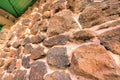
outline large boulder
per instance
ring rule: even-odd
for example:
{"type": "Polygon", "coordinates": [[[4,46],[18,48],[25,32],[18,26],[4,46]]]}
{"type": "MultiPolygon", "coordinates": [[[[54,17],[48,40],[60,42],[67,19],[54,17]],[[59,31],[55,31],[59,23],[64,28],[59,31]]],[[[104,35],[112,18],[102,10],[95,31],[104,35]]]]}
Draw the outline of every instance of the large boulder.
{"type": "Polygon", "coordinates": [[[85,44],[76,49],[73,53],[71,63],[71,68],[74,72],[75,74],[83,77],[87,79],[85,80],[90,80],[88,79],[95,80],[119,80],[120,78],[120,69],[116,64],[114,60],[109,54],[104,47],[98,44],[90,43],[89,44],[85,44]]]}

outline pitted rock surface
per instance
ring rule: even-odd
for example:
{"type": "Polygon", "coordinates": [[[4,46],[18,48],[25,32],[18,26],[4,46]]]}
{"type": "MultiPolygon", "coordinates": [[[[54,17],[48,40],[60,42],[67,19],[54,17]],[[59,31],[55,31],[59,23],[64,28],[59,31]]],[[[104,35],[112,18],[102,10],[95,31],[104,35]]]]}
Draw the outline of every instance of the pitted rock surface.
{"type": "Polygon", "coordinates": [[[65,68],[65,67],[69,66],[70,63],[67,55],[67,49],[64,47],[56,47],[49,49],[49,51],[47,53],[47,60],[48,64],[61,68],[65,68]]]}

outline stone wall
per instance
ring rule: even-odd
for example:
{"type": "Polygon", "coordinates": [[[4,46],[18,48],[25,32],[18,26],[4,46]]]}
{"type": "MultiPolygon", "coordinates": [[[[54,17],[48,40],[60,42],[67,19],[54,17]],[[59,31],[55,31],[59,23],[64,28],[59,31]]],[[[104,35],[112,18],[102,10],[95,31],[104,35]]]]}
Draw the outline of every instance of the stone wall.
{"type": "Polygon", "coordinates": [[[120,7],[119,9],[120,4],[120,0],[46,0],[38,0],[32,8],[31,8],[24,14],[18,20],[10,29],[10,30],[6,27],[4,27],[3,32],[0,37],[0,40],[2,40],[2,43],[0,47],[0,80],[120,80],[120,7]]]}

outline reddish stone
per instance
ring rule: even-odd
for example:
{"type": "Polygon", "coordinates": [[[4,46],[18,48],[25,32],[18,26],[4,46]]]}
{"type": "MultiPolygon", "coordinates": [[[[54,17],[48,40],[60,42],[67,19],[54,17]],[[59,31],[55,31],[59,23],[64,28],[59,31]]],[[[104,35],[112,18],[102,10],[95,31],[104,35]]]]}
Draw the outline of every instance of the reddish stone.
{"type": "Polygon", "coordinates": [[[30,52],[31,52],[33,48],[31,44],[28,44],[24,46],[24,53],[26,54],[30,54],[30,52]]]}
{"type": "Polygon", "coordinates": [[[11,74],[6,75],[3,79],[4,80],[13,80],[13,75],[11,74]]]}
{"type": "Polygon", "coordinates": [[[4,65],[3,66],[5,70],[7,70],[8,73],[10,73],[14,71],[16,67],[16,59],[12,58],[11,59],[5,60],[4,65]]]}
{"type": "Polygon", "coordinates": [[[47,31],[48,36],[52,36],[57,35],[61,33],[63,33],[70,30],[70,29],[74,29],[79,27],[78,26],[73,17],[73,15],[71,11],[69,10],[64,10],[62,11],[61,11],[57,13],[53,16],[51,17],[49,23],[47,31]]]}
{"type": "Polygon", "coordinates": [[[69,77],[71,76],[68,74],[69,73],[56,71],[52,73],[45,76],[45,80],[73,80],[69,77]]]}
{"type": "Polygon", "coordinates": [[[44,40],[43,45],[48,46],[46,47],[51,47],[55,45],[62,45],[66,44],[69,40],[69,36],[62,35],[59,35],[52,37],[48,39],[44,40]]]}
{"type": "Polygon", "coordinates": [[[49,51],[47,53],[47,60],[48,64],[59,68],[64,68],[68,66],[69,66],[70,63],[68,59],[67,52],[66,48],[64,47],[56,47],[49,49],[49,51]]]}
{"type": "Polygon", "coordinates": [[[110,0],[110,1],[95,3],[93,3],[87,6],[80,15],[79,17],[79,21],[81,24],[83,28],[90,28],[94,26],[99,25],[108,21],[115,20],[119,18],[119,12],[120,14],[119,8],[120,10],[120,5],[119,1],[114,1],[114,2],[110,0]]]}
{"type": "Polygon", "coordinates": [[[38,48],[33,48],[30,53],[31,54],[30,58],[35,60],[40,58],[44,56],[45,55],[44,50],[44,48],[40,46],[36,47],[38,48]]]}
{"type": "Polygon", "coordinates": [[[119,54],[120,56],[120,28],[115,28],[117,29],[113,29],[103,33],[98,36],[98,37],[100,40],[102,45],[106,47],[105,48],[116,54],[119,54]]]}
{"type": "Polygon", "coordinates": [[[29,56],[25,57],[25,55],[22,59],[22,63],[23,67],[28,68],[30,67],[30,57],[29,56]]]}
{"type": "Polygon", "coordinates": [[[81,30],[73,34],[74,35],[74,39],[77,40],[83,40],[84,41],[89,40],[95,37],[95,33],[93,31],[89,30],[88,30],[84,29],[86,30],[81,30]]]}
{"type": "Polygon", "coordinates": [[[44,36],[40,35],[36,35],[30,38],[30,42],[34,44],[42,42],[45,38],[44,36]]]}
{"type": "Polygon", "coordinates": [[[85,79],[86,77],[86,80],[92,79],[93,80],[119,80],[120,78],[120,69],[116,64],[114,60],[110,55],[105,49],[104,47],[98,44],[94,44],[93,43],[89,44],[83,45],[76,49],[73,53],[71,63],[71,70],[73,70],[76,75],[83,76],[85,79]]]}
{"type": "Polygon", "coordinates": [[[26,75],[27,71],[25,70],[17,70],[17,71],[13,79],[14,80],[27,80],[26,77],[26,75]]]}
{"type": "Polygon", "coordinates": [[[44,80],[43,77],[47,72],[46,66],[44,62],[37,61],[31,64],[31,68],[29,76],[29,80],[44,80]]]}

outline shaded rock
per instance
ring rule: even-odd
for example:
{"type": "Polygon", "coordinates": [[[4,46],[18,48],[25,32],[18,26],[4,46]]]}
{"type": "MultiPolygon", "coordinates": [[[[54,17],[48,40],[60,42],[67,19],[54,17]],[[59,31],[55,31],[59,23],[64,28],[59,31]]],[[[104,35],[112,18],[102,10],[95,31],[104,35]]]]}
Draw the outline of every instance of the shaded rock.
{"type": "Polygon", "coordinates": [[[16,55],[16,56],[18,59],[21,58],[21,54],[23,53],[24,49],[21,45],[17,50],[16,55]]]}
{"type": "Polygon", "coordinates": [[[43,77],[47,72],[46,66],[44,62],[37,61],[31,64],[31,68],[29,76],[29,80],[44,80],[43,77]]]}
{"type": "Polygon", "coordinates": [[[119,12],[120,14],[119,8],[120,10],[120,5],[119,1],[112,2],[110,1],[111,2],[106,1],[105,2],[93,3],[87,6],[80,15],[79,17],[79,21],[83,27],[84,28],[89,28],[94,26],[99,25],[103,23],[111,20],[115,20],[115,19],[119,18],[119,12]]]}
{"type": "Polygon", "coordinates": [[[0,40],[4,40],[7,39],[7,33],[3,32],[0,32],[0,40]]]}
{"type": "Polygon", "coordinates": [[[28,26],[30,24],[31,20],[29,19],[26,19],[22,20],[22,25],[24,25],[28,26]]]}
{"type": "Polygon", "coordinates": [[[29,64],[30,60],[30,57],[29,56],[25,57],[25,55],[22,59],[22,66],[26,68],[29,68],[30,66],[30,62],[29,64]]]}
{"type": "Polygon", "coordinates": [[[24,53],[26,54],[30,54],[30,52],[31,52],[33,48],[31,44],[28,44],[24,46],[24,53]]]}
{"type": "Polygon", "coordinates": [[[38,31],[39,28],[38,23],[35,23],[31,29],[30,28],[31,34],[36,35],[38,31]]]}
{"type": "Polygon", "coordinates": [[[50,23],[49,21],[50,25],[49,23],[47,31],[48,36],[52,36],[57,35],[64,32],[68,30],[68,29],[66,28],[70,26],[66,26],[65,18],[64,18],[60,16],[54,16],[50,18],[50,23]]]}
{"type": "Polygon", "coordinates": [[[117,29],[113,29],[103,33],[98,36],[98,37],[100,40],[102,45],[104,45],[106,49],[107,49],[116,54],[119,54],[120,56],[120,28],[115,28],[117,29]]]}
{"type": "Polygon", "coordinates": [[[38,48],[33,48],[30,53],[30,55],[31,53],[30,58],[35,60],[40,58],[44,56],[45,55],[44,50],[44,48],[40,46],[36,47],[38,48]]]}
{"type": "Polygon", "coordinates": [[[61,33],[63,33],[70,30],[70,29],[74,29],[74,28],[78,27],[78,26],[75,21],[73,17],[73,13],[69,10],[62,10],[64,11],[60,11],[60,12],[55,14],[55,15],[51,17],[49,23],[47,31],[48,36],[52,36],[57,35],[61,33]]]}
{"type": "Polygon", "coordinates": [[[45,38],[45,37],[41,35],[40,37],[40,35],[36,35],[32,37],[31,36],[30,41],[31,43],[36,44],[42,42],[45,38]]]}
{"type": "Polygon", "coordinates": [[[44,56],[45,55],[44,50],[44,48],[40,46],[33,47],[31,44],[26,44],[28,45],[25,45],[24,49],[24,53],[27,54],[31,54],[30,57],[31,59],[35,59],[35,60],[40,58],[44,56]]]}
{"type": "Polygon", "coordinates": [[[56,47],[49,49],[49,51],[47,53],[47,63],[50,65],[60,68],[64,68],[68,66],[69,66],[70,63],[67,55],[67,49],[64,47],[56,47]]]}
{"type": "Polygon", "coordinates": [[[40,27],[40,31],[42,32],[46,32],[48,27],[47,24],[48,26],[48,20],[47,19],[43,19],[40,23],[39,25],[40,27]]]}
{"type": "Polygon", "coordinates": [[[46,11],[44,12],[42,17],[45,18],[50,18],[51,16],[51,12],[50,11],[46,11]]]}
{"type": "Polygon", "coordinates": [[[45,40],[44,39],[43,45],[48,46],[46,47],[51,47],[55,45],[62,45],[66,44],[69,40],[69,36],[62,35],[59,35],[52,37],[45,40]]]}
{"type": "Polygon", "coordinates": [[[87,5],[91,3],[92,0],[67,0],[68,2],[67,7],[71,10],[76,13],[78,13],[84,10],[87,5]]]}
{"type": "Polygon", "coordinates": [[[79,30],[81,31],[77,31],[77,32],[72,35],[74,35],[74,39],[77,40],[83,40],[84,41],[89,40],[95,37],[95,33],[93,31],[89,30],[79,30]]]}
{"type": "Polygon", "coordinates": [[[3,77],[4,73],[4,68],[0,68],[0,79],[3,77]]]}
{"type": "Polygon", "coordinates": [[[67,8],[66,5],[67,1],[65,0],[58,0],[57,2],[57,0],[54,2],[55,1],[51,2],[54,4],[51,5],[51,9],[53,13],[53,14],[58,12],[67,8]]]}
{"type": "Polygon", "coordinates": [[[49,74],[45,76],[45,80],[73,80],[69,77],[71,76],[68,74],[69,73],[56,71],[51,74],[49,74]]]}
{"type": "Polygon", "coordinates": [[[13,43],[12,46],[12,47],[17,48],[21,45],[20,41],[17,41],[13,43]]]}
{"type": "Polygon", "coordinates": [[[1,57],[0,59],[0,67],[1,67],[4,65],[4,61],[1,57]]]}
{"type": "Polygon", "coordinates": [[[12,58],[14,59],[9,59],[4,62],[4,69],[7,70],[8,73],[10,73],[14,71],[16,67],[16,59],[12,58]]]}
{"type": "Polygon", "coordinates": [[[27,71],[25,70],[17,70],[17,71],[13,79],[14,80],[26,80],[26,75],[27,71]]]}
{"type": "Polygon", "coordinates": [[[0,49],[0,58],[5,58],[7,56],[6,52],[0,49]]]}
{"type": "Polygon", "coordinates": [[[16,56],[17,50],[13,49],[10,49],[9,53],[8,51],[7,53],[7,57],[11,57],[15,58],[16,56]]]}
{"type": "Polygon", "coordinates": [[[80,76],[82,76],[86,78],[88,80],[90,79],[95,80],[106,80],[105,76],[106,77],[107,74],[107,78],[108,80],[111,79],[110,75],[111,77],[112,75],[112,79],[115,80],[117,75],[118,76],[120,77],[119,69],[120,71],[120,69],[116,64],[114,60],[105,49],[104,47],[98,44],[90,43],[88,44],[86,44],[81,46],[74,51],[72,56],[71,63],[71,68],[74,72],[76,74],[80,76]]]}
{"type": "MultiPolygon", "coordinates": [[[[17,33],[15,34],[17,38],[25,38],[26,32],[27,27],[23,26],[18,24],[19,25],[15,25],[18,26],[13,30],[17,33]]],[[[13,38],[14,40],[15,35],[13,38]]]]}
{"type": "Polygon", "coordinates": [[[27,38],[24,38],[21,44],[24,45],[25,45],[29,43],[31,42],[29,41],[31,41],[29,37],[25,37],[27,38]]]}

